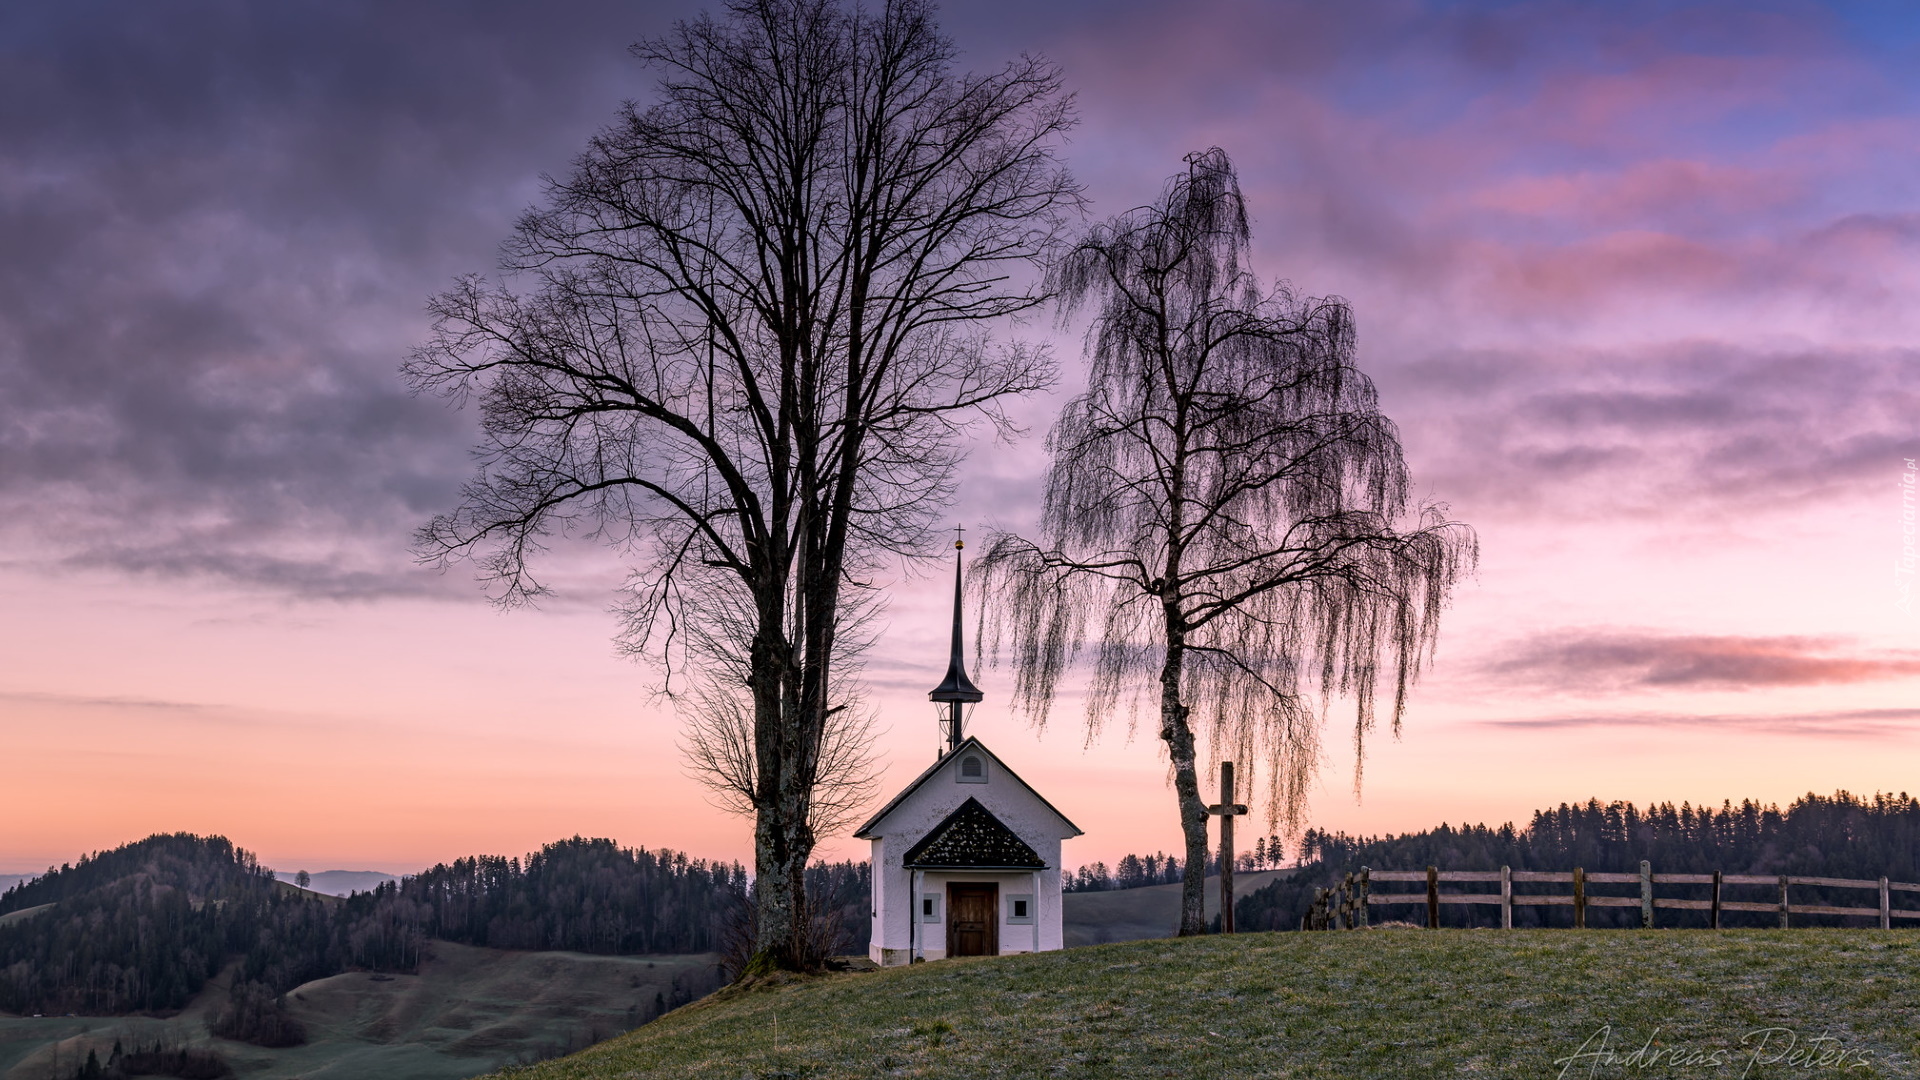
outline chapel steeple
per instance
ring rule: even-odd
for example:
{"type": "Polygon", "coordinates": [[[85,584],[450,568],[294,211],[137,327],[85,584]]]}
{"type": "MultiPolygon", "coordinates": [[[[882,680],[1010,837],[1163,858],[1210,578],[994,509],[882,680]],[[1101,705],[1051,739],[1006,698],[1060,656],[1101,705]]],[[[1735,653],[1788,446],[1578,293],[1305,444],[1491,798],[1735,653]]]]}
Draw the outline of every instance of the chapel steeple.
{"type": "Polygon", "coordinates": [[[944,679],[929,695],[931,701],[948,704],[948,716],[941,723],[947,737],[946,752],[957,750],[964,738],[962,731],[962,705],[977,703],[985,696],[969,679],[964,668],[963,656],[961,552],[965,544],[960,535],[964,530],[956,527],[955,587],[949,668],[944,679]]]}

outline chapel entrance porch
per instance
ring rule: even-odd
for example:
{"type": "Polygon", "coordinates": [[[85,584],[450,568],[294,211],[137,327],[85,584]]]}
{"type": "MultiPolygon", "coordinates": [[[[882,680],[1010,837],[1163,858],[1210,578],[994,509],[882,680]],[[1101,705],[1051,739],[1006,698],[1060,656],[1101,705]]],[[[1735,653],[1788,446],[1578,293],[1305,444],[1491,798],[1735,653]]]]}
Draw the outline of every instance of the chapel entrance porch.
{"type": "Polygon", "coordinates": [[[948,883],[948,921],[946,942],[948,956],[990,956],[999,954],[998,930],[999,916],[998,884],[994,883],[948,883]]]}

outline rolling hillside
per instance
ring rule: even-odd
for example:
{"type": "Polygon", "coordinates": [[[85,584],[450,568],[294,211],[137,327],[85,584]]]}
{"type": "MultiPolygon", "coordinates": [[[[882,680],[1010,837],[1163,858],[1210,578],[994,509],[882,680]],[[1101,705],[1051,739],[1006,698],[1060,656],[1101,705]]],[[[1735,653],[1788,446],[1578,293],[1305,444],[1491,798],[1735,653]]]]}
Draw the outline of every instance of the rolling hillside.
{"type": "MultiPolygon", "coordinates": [[[[1063,932],[1066,946],[1072,947],[1175,936],[1179,920],[1180,883],[1125,889],[1063,894],[1063,932]]],[[[1237,901],[1291,875],[1291,870],[1237,871],[1234,878],[1234,891],[1237,901]]],[[[1218,876],[1205,879],[1205,915],[1210,921],[1219,914],[1219,881],[1218,876]]]]}
{"type": "Polygon", "coordinates": [[[309,1035],[305,1045],[270,1050],[209,1035],[208,1023],[227,999],[229,972],[214,980],[185,1010],[171,1017],[11,1017],[0,1013],[0,1080],[72,1080],[90,1050],[104,1062],[117,1039],[124,1047],[160,1040],[211,1049],[245,1080],[458,1080],[507,1065],[554,1056],[628,1030],[667,1009],[706,994],[720,984],[716,957],[711,955],[624,957],[548,952],[509,952],[437,942],[415,976],[348,972],[304,983],[287,994],[288,1011],[309,1035]]]}
{"type": "Polygon", "coordinates": [[[947,961],[723,993],[571,1057],[501,1074],[519,1080],[706,1080],[787,1077],[973,1079],[985,1077],[1287,1077],[1356,1080],[1465,1076],[1505,1078],[1725,1075],[1761,1080],[1804,1076],[1913,1077],[1920,1058],[1920,933],[1868,930],[1585,932],[1378,931],[1235,935],[1099,946],[1046,954],[947,961]]]}

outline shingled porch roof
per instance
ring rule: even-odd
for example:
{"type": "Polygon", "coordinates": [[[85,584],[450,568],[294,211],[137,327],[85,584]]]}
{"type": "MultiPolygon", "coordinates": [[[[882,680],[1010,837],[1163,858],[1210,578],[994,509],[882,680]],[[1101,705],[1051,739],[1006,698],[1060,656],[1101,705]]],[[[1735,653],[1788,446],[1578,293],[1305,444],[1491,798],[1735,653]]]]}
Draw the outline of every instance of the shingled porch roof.
{"type": "Polygon", "coordinates": [[[906,869],[1039,870],[1048,868],[1043,859],[1024,841],[974,798],[969,798],[905,853],[903,864],[906,869]]]}

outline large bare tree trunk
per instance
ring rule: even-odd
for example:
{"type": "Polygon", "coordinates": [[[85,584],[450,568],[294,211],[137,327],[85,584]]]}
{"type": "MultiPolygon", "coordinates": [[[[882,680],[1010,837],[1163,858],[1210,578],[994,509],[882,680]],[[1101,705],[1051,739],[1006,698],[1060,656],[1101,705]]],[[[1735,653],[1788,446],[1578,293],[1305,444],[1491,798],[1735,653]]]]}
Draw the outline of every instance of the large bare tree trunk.
{"type": "Polygon", "coordinates": [[[793,773],[791,758],[792,734],[789,723],[794,675],[791,651],[784,637],[782,604],[762,602],[761,627],[753,642],[751,686],[754,698],[758,788],[755,800],[755,881],[757,948],[744,975],[763,974],[775,969],[800,967],[796,932],[804,907],[804,868],[811,844],[797,845],[792,830],[793,773]]]}
{"type": "MultiPolygon", "coordinates": [[[[1182,694],[1189,629],[1180,577],[1184,565],[1187,511],[1187,410],[1183,402],[1176,405],[1170,426],[1175,436],[1166,478],[1167,510],[1166,560],[1161,584],[1161,608],[1164,622],[1165,648],[1161,678],[1162,706],[1162,737],[1168,747],[1186,852],[1182,880],[1182,899],[1179,936],[1205,934],[1204,893],[1208,841],[1206,805],[1199,791],[1194,736],[1182,694]]],[[[1164,306],[1156,307],[1164,325],[1164,306]]],[[[1161,306],[1165,296],[1157,296],[1161,306]]]]}
{"type": "Polygon", "coordinates": [[[1013,271],[1041,264],[1080,195],[1054,154],[1073,117],[1053,66],[1025,57],[987,75],[960,75],[926,0],[888,0],[873,10],[847,0],[740,0],[633,48],[664,77],[651,106],[629,105],[519,226],[496,284],[470,275],[431,304],[436,329],[406,367],[416,388],[483,400],[484,465],[456,508],[421,530],[420,550],[436,560],[474,556],[512,604],[544,591],[527,562],[552,534],[578,525],[644,556],[630,593],[623,647],[661,662],[666,687],[690,675],[695,761],[723,766],[710,785],[754,817],[758,950],[750,971],[809,964],[804,870],[817,834],[852,806],[846,786],[820,800],[822,773],[840,783],[864,758],[827,734],[859,692],[833,661],[862,646],[837,640],[875,602],[842,586],[915,552],[953,485],[958,435],[973,415],[1010,432],[1000,401],[1050,384],[1053,366],[1039,349],[989,350],[966,329],[1030,312],[1048,298],[1044,282],[1013,271]]]}

